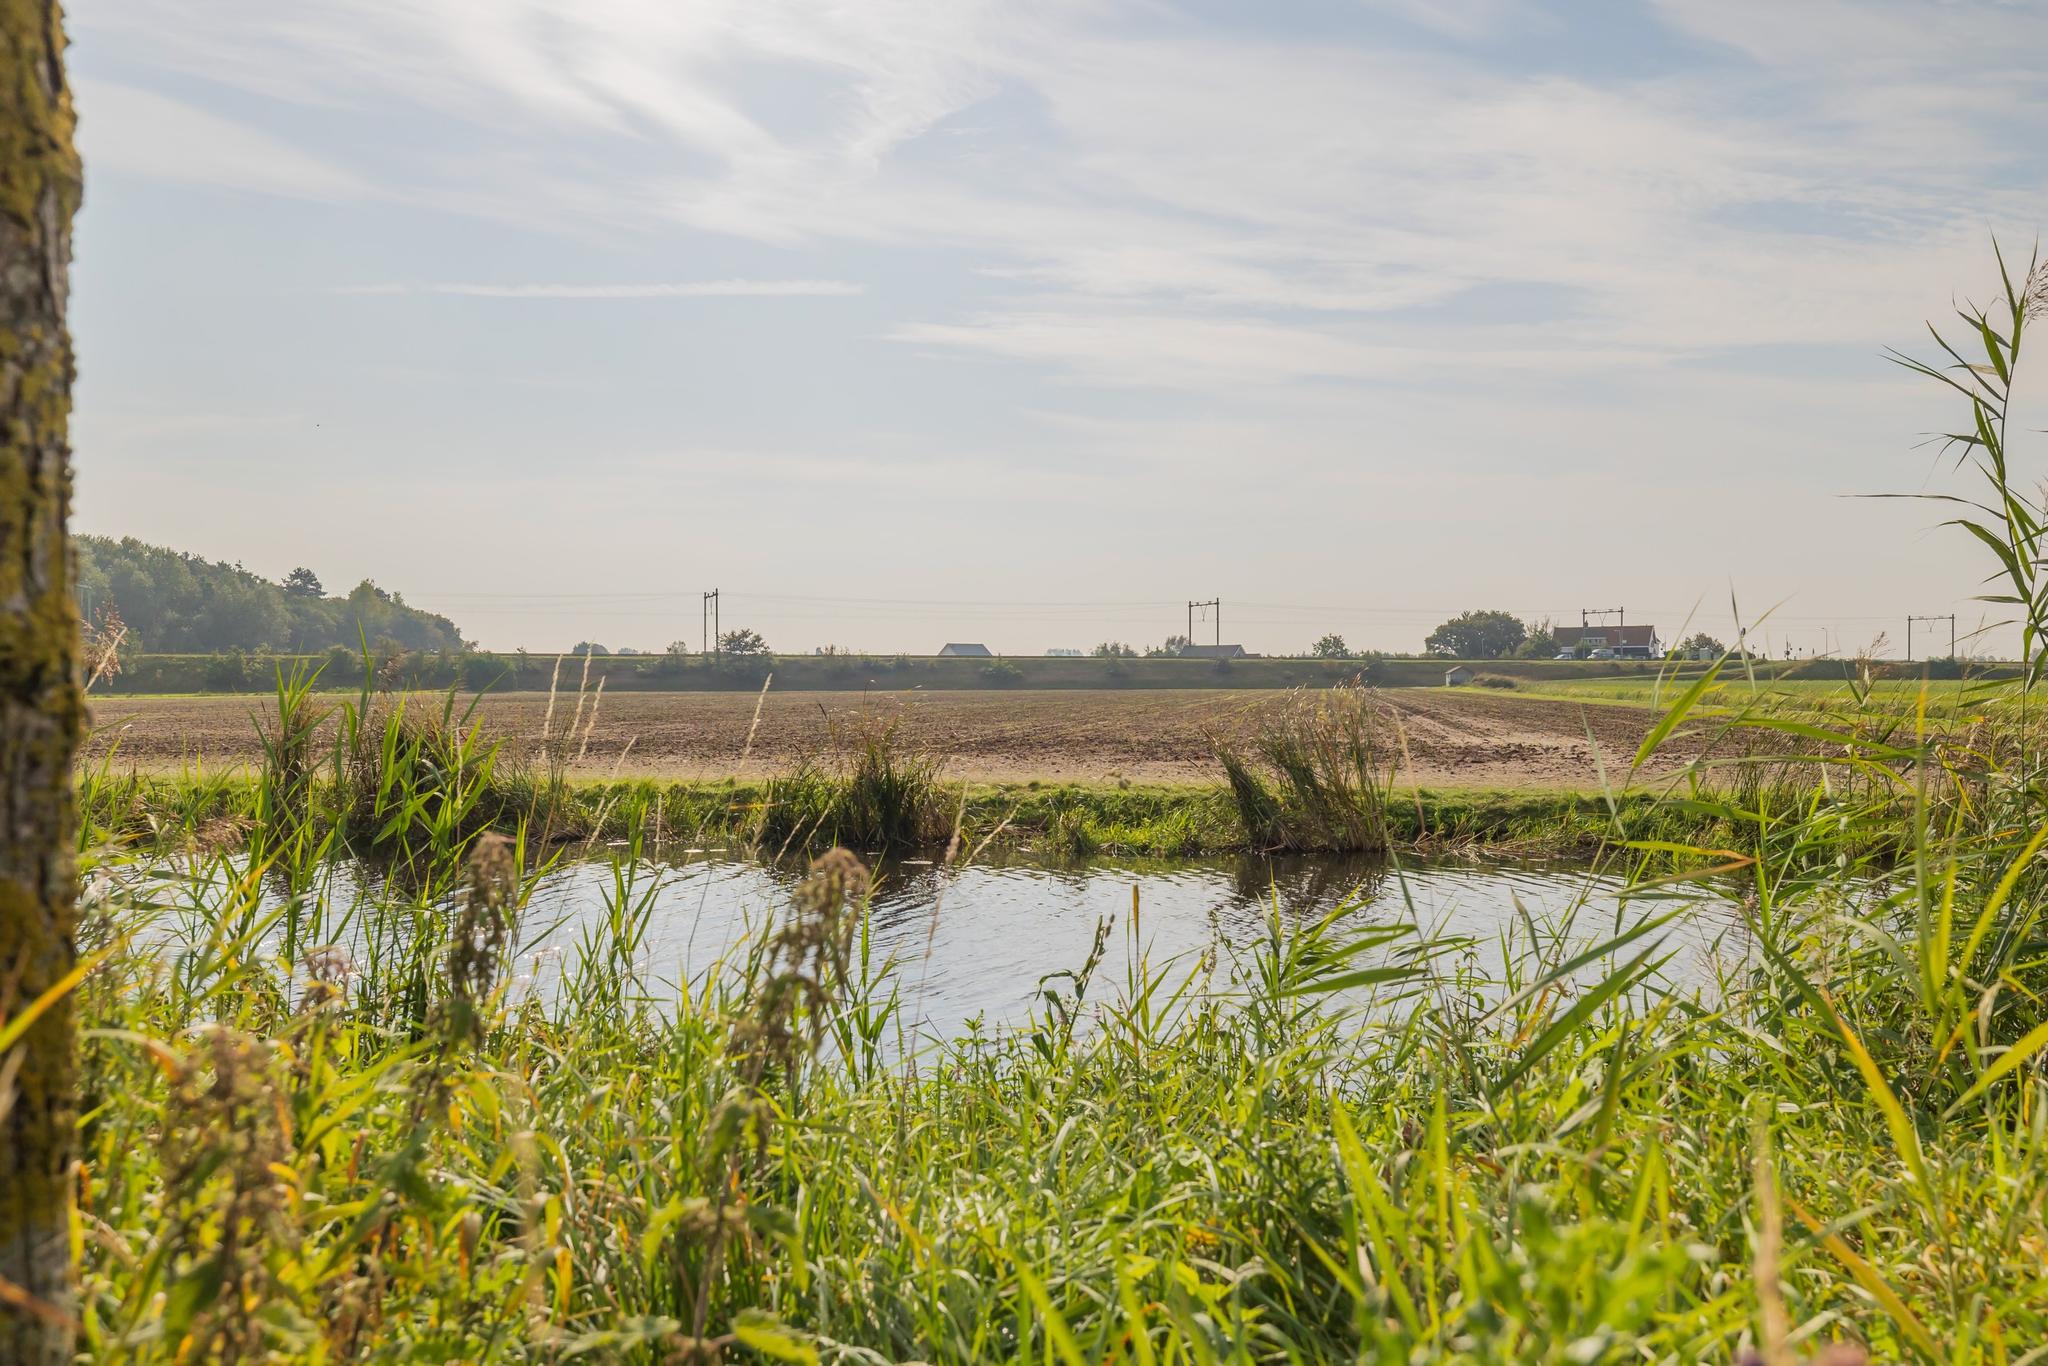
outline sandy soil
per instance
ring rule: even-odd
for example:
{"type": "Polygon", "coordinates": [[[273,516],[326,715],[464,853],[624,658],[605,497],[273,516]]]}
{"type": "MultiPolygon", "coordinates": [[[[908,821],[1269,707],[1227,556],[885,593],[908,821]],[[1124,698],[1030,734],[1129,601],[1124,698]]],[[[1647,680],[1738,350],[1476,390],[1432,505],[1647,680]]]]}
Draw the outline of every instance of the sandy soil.
{"type": "MultiPolygon", "coordinates": [[[[587,745],[575,774],[691,778],[769,773],[831,754],[836,736],[865,719],[900,718],[902,739],[944,755],[949,775],[977,780],[1178,783],[1219,781],[1207,736],[1239,733],[1260,709],[1280,705],[1286,694],[1235,690],[1023,691],[750,694],[626,693],[604,696],[593,720],[584,714],[587,745]]],[[[1597,783],[1588,729],[1611,773],[1624,769],[1655,715],[1643,708],[1402,688],[1379,695],[1407,738],[1411,778],[1425,785],[1483,788],[1589,788],[1597,783]]],[[[261,755],[254,723],[264,700],[248,697],[103,698],[94,699],[93,756],[116,745],[120,763],[150,769],[247,764],[261,755]]],[[[489,697],[480,706],[487,728],[517,752],[536,745],[549,707],[546,694],[508,694],[489,697]]],[[[1666,771],[1697,751],[1681,736],[1657,760],[1666,771]]],[[[570,722],[576,699],[562,697],[552,722],[557,734],[570,722]]],[[[420,698],[414,705],[439,706],[439,698],[420,698]]]]}

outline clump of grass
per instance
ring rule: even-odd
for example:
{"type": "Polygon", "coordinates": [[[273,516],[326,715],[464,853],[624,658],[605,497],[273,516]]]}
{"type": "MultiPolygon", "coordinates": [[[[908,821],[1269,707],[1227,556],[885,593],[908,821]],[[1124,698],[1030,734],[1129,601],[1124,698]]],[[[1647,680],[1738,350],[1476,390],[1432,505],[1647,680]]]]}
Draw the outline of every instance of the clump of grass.
{"type": "Polygon", "coordinates": [[[857,848],[880,850],[925,845],[944,840],[952,827],[940,787],[941,762],[935,754],[905,745],[900,738],[901,717],[863,714],[842,732],[842,747],[851,757],[845,771],[845,789],[836,824],[840,842],[857,848]]]}
{"type": "Polygon", "coordinates": [[[263,754],[261,770],[263,803],[267,811],[287,820],[301,820],[310,814],[314,788],[320,765],[315,746],[318,730],[331,711],[317,702],[315,691],[320,671],[296,662],[288,674],[280,667],[275,677],[274,711],[257,725],[263,754]]]}
{"type": "Polygon", "coordinates": [[[1102,852],[1103,842],[1089,811],[1069,793],[1055,793],[1040,842],[1044,852],[1055,857],[1070,859],[1084,859],[1102,852]]]}
{"type": "Polygon", "coordinates": [[[1482,674],[1475,677],[1473,681],[1476,686],[1499,690],[1516,690],[1520,685],[1519,680],[1509,676],[1497,674],[1482,674]]]}
{"type": "Polygon", "coordinates": [[[1250,847],[1265,851],[1383,852],[1391,845],[1388,814],[1395,753],[1382,733],[1382,723],[1373,694],[1359,687],[1341,687],[1321,691],[1296,690],[1280,705],[1258,715],[1248,741],[1212,737],[1212,747],[1223,767],[1250,847]]]}
{"type": "Polygon", "coordinates": [[[459,713],[453,691],[441,697],[440,706],[418,705],[405,694],[374,694],[366,690],[356,702],[343,704],[332,762],[335,827],[355,853],[392,862],[416,877],[453,877],[473,840],[486,830],[518,828],[533,810],[533,789],[530,783],[510,781],[501,771],[500,743],[485,735],[473,703],[459,713]]]}
{"type": "Polygon", "coordinates": [[[900,715],[866,711],[831,728],[834,753],[830,767],[806,762],[769,784],[754,821],[753,842],[763,848],[780,851],[839,844],[871,853],[929,847],[945,842],[954,832],[957,813],[945,802],[940,780],[942,765],[936,754],[903,743],[900,715]]]}
{"type": "Polygon", "coordinates": [[[97,762],[81,766],[75,777],[80,818],[79,845],[81,853],[113,845],[140,841],[154,848],[175,847],[212,851],[242,845],[257,822],[260,804],[258,785],[242,772],[189,767],[175,775],[152,775],[116,769],[116,752],[110,751],[97,762]]]}

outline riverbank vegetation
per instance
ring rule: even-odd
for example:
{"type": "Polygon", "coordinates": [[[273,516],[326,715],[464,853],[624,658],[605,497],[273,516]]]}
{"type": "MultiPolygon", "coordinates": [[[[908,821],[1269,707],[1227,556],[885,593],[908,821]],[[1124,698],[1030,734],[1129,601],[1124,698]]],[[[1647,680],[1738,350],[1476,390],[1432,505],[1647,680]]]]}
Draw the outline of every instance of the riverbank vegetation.
{"type": "MultiPolygon", "coordinates": [[[[942,868],[972,860],[1034,801],[1076,851],[1114,819],[1144,822],[1146,794],[1015,793],[981,809],[884,728],[852,736],[834,761],[754,788],[568,784],[598,693],[551,695],[539,758],[510,766],[453,693],[435,708],[365,690],[325,732],[307,674],[280,680],[258,773],[177,784],[95,770],[83,783],[79,1177],[80,1343],[98,1361],[1060,1362],[1809,1362],[2038,1363],[2048,1359],[2048,890],[2041,752],[2026,727],[1866,699],[1838,715],[1705,712],[1717,671],[1676,682],[1638,752],[1600,757],[1591,801],[1598,867],[1626,883],[1618,908],[1508,918],[1482,943],[1423,924],[1398,895],[1301,923],[1275,913],[1258,943],[1165,960],[1147,953],[1142,904],[1098,930],[1093,954],[1020,990],[1018,1015],[924,1034],[919,965],[877,957],[867,930],[871,871],[855,852],[825,847],[786,907],[687,981],[663,980],[645,952],[662,842],[717,827],[792,851],[840,841],[933,848],[942,868]],[[535,882],[571,854],[594,857],[603,892],[541,978],[535,882]],[[1646,791],[1631,779],[1683,727],[1706,724],[1754,741],[1646,791]],[[1665,900],[1674,883],[1719,889],[1717,911],[1665,900]],[[1103,971],[1110,935],[1129,936],[1128,971],[1103,971]]],[[[1205,800],[1250,843],[1384,848],[1398,871],[1407,811],[1428,812],[1398,781],[1400,742],[1350,693],[1311,698],[1230,757],[1242,775],[1205,800]]],[[[2029,673],[2048,665],[2042,510],[2005,484],[2003,394],[2045,277],[2026,277],[2005,316],[1977,318],[1991,363],[1961,378],[1998,511],[1973,531],[1998,545],[2026,610],[2029,673]]],[[[7,1002],[0,1056],[39,1007],[7,1002]]]]}
{"type": "Polygon", "coordinates": [[[384,856],[394,812],[449,810],[461,831],[523,832],[547,850],[636,838],[654,852],[709,846],[780,858],[844,844],[863,854],[936,854],[960,846],[1039,856],[1466,852],[1515,857],[1593,857],[1607,850],[1676,842],[1747,848],[1761,816],[1826,810],[1863,854],[1905,857],[1916,798],[1935,821],[1981,819],[1983,788],[2015,781],[2021,744],[2018,708],[1978,701],[1963,709],[1939,692],[1866,694],[1854,715],[1760,692],[1734,694],[1715,676],[1666,679],[1663,700],[1686,695],[1685,713],[1650,730],[1658,746],[1684,739],[1693,758],[1677,772],[1644,777],[1651,752],[1616,753],[1593,742],[1582,792],[1424,789],[1405,778],[1408,744],[1399,713],[1359,686],[1300,691],[1209,737],[1222,784],[956,782],[933,751],[904,737],[901,711],[877,705],[832,720],[821,745],[766,778],[678,781],[567,776],[586,757],[605,696],[581,662],[554,669],[538,738],[512,751],[489,732],[474,698],[364,690],[337,703],[308,671],[276,683],[254,768],[160,774],[123,769],[117,747],[80,775],[88,826],[114,836],[150,835],[208,849],[233,845],[250,827],[286,735],[296,798],[353,853],[384,856]],[[1931,771],[1919,794],[1911,769],[1924,756],[1931,771]]]}
{"type": "MultiPolygon", "coordinates": [[[[1830,780],[1908,761],[1907,860],[1875,863],[1835,805],[1754,795],[1727,804],[1761,858],[1700,844],[1653,851],[1730,889],[1726,946],[1706,984],[1671,971],[1671,918],[1641,875],[1623,922],[1504,924],[1497,946],[1436,937],[1395,913],[1286,925],[1220,965],[1146,958],[1142,910],[1103,932],[1133,936],[1132,970],[1106,981],[1091,960],[1045,982],[1028,1017],[933,1043],[914,1034],[912,971],[865,952],[861,861],[824,854],[786,912],[690,983],[658,981],[644,954],[654,865],[643,814],[600,853],[610,889],[545,990],[518,974],[533,882],[550,861],[538,823],[509,840],[489,830],[490,755],[459,715],[364,714],[334,775],[318,777],[287,689],[264,772],[243,789],[235,841],[195,856],[174,827],[121,814],[119,786],[91,787],[84,1012],[83,1332],[100,1359],[1271,1361],[1295,1359],[1728,1362],[1748,1346],[1789,1362],[1832,1342],[1863,1344],[1881,1360],[2023,1362],[2048,1332],[2048,1092],[2039,1084],[2043,830],[2023,789],[1986,787],[1976,820],[1933,802],[1928,751],[1862,745],[1837,756],[1830,780]],[[338,881],[324,872],[342,847],[382,856],[377,876],[338,881]]],[[[1613,845],[1607,866],[1625,871],[1650,849],[1613,845]]],[[[565,698],[556,753],[585,720],[565,698]]],[[[580,796],[619,808],[631,794],[614,784],[580,796]]]]}

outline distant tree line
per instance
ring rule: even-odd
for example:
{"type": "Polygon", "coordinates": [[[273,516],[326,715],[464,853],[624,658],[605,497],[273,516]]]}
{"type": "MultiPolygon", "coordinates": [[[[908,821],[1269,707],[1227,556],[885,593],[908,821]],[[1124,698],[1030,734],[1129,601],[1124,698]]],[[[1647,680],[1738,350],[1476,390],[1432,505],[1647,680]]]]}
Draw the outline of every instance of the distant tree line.
{"type": "MultiPolygon", "coordinates": [[[[1091,657],[1102,659],[1131,659],[1140,657],[1141,651],[1136,647],[1121,641],[1105,641],[1096,645],[1090,652],[1091,657]]],[[[1190,642],[1185,635],[1169,635],[1161,645],[1144,647],[1141,655],[1146,658],[1176,658],[1190,642]]]]}
{"type": "Polygon", "coordinates": [[[1437,627],[1425,640],[1425,647],[1431,654],[1462,659],[1497,659],[1523,654],[1539,654],[1549,649],[1547,629],[1540,629],[1540,638],[1532,648],[1532,634],[1527,625],[1509,612],[1494,610],[1476,610],[1463,613],[1437,627]]]}
{"type": "Polygon", "coordinates": [[[1473,609],[1439,625],[1425,640],[1425,650],[1432,655],[1461,659],[1550,658],[1562,647],[1549,620],[1527,623],[1507,611],[1473,609]]]}
{"type": "MultiPolygon", "coordinates": [[[[1467,611],[1436,627],[1424,641],[1430,655],[1459,659],[1476,660],[1511,658],[1550,659],[1567,643],[1559,638],[1553,623],[1547,620],[1527,624],[1509,612],[1498,610],[1467,611]]],[[[1698,632],[1680,644],[1679,651],[1685,654],[1707,653],[1717,655],[1726,650],[1721,641],[1704,632],[1698,632]]],[[[1314,647],[1319,656],[1332,641],[1341,649],[1342,638],[1328,635],[1314,647]]]]}
{"type": "Polygon", "coordinates": [[[407,605],[401,597],[365,579],[345,596],[328,596],[314,571],[296,568],[280,584],[243,569],[128,538],[77,537],[77,597],[88,622],[113,608],[125,626],[128,649],[158,653],[197,653],[239,650],[317,654],[339,646],[354,650],[366,641],[381,654],[397,652],[461,652],[469,647],[451,620],[407,605]]]}

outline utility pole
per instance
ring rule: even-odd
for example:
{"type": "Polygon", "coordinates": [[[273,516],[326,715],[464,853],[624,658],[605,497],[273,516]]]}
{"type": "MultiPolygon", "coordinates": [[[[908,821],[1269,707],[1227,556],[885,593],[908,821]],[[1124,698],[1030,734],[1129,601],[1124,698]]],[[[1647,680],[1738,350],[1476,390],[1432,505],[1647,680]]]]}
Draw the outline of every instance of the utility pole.
{"type": "Polygon", "coordinates": [[[700,628],[703,632],[703,653],[709,655],[717,652],[719,647],[718,636],[718,625],[719,589],[701,593],[701,617],[700,628]]]}
{"type": "Polygon", "coordinates": [[[1907,662],[1913,662],[1913,627],[1916,622],[1936,623],[1944,621],[1949,622],[1951,645],[1948,657],[1954,659],[1956,652],[1956,614],[1916,616],[1910,615],[1906,618],[1907,628],[1907,662]]]}
{"type": "Polygon", "coordinates": [[[1187,605],[1188,609],[1188,619],[1187,638],[1191,644],[1195,609],[1215,609],[1215,628],[1216,642],[1219,646],[1221,642],[1220,629],[1220,598],[1203,601],[1189,601],[1187,605]]]}
{"type": "Polygon", "coordinates": [[[1611,616],[1615,618],[1617,625],[1625,625],[1625,608],[1618,607],[1610,609],[1581,609],[1582,623],[1582,628],[1590,626],[1592,617],[1597,616],[1605,618],[1611,616]]]}

